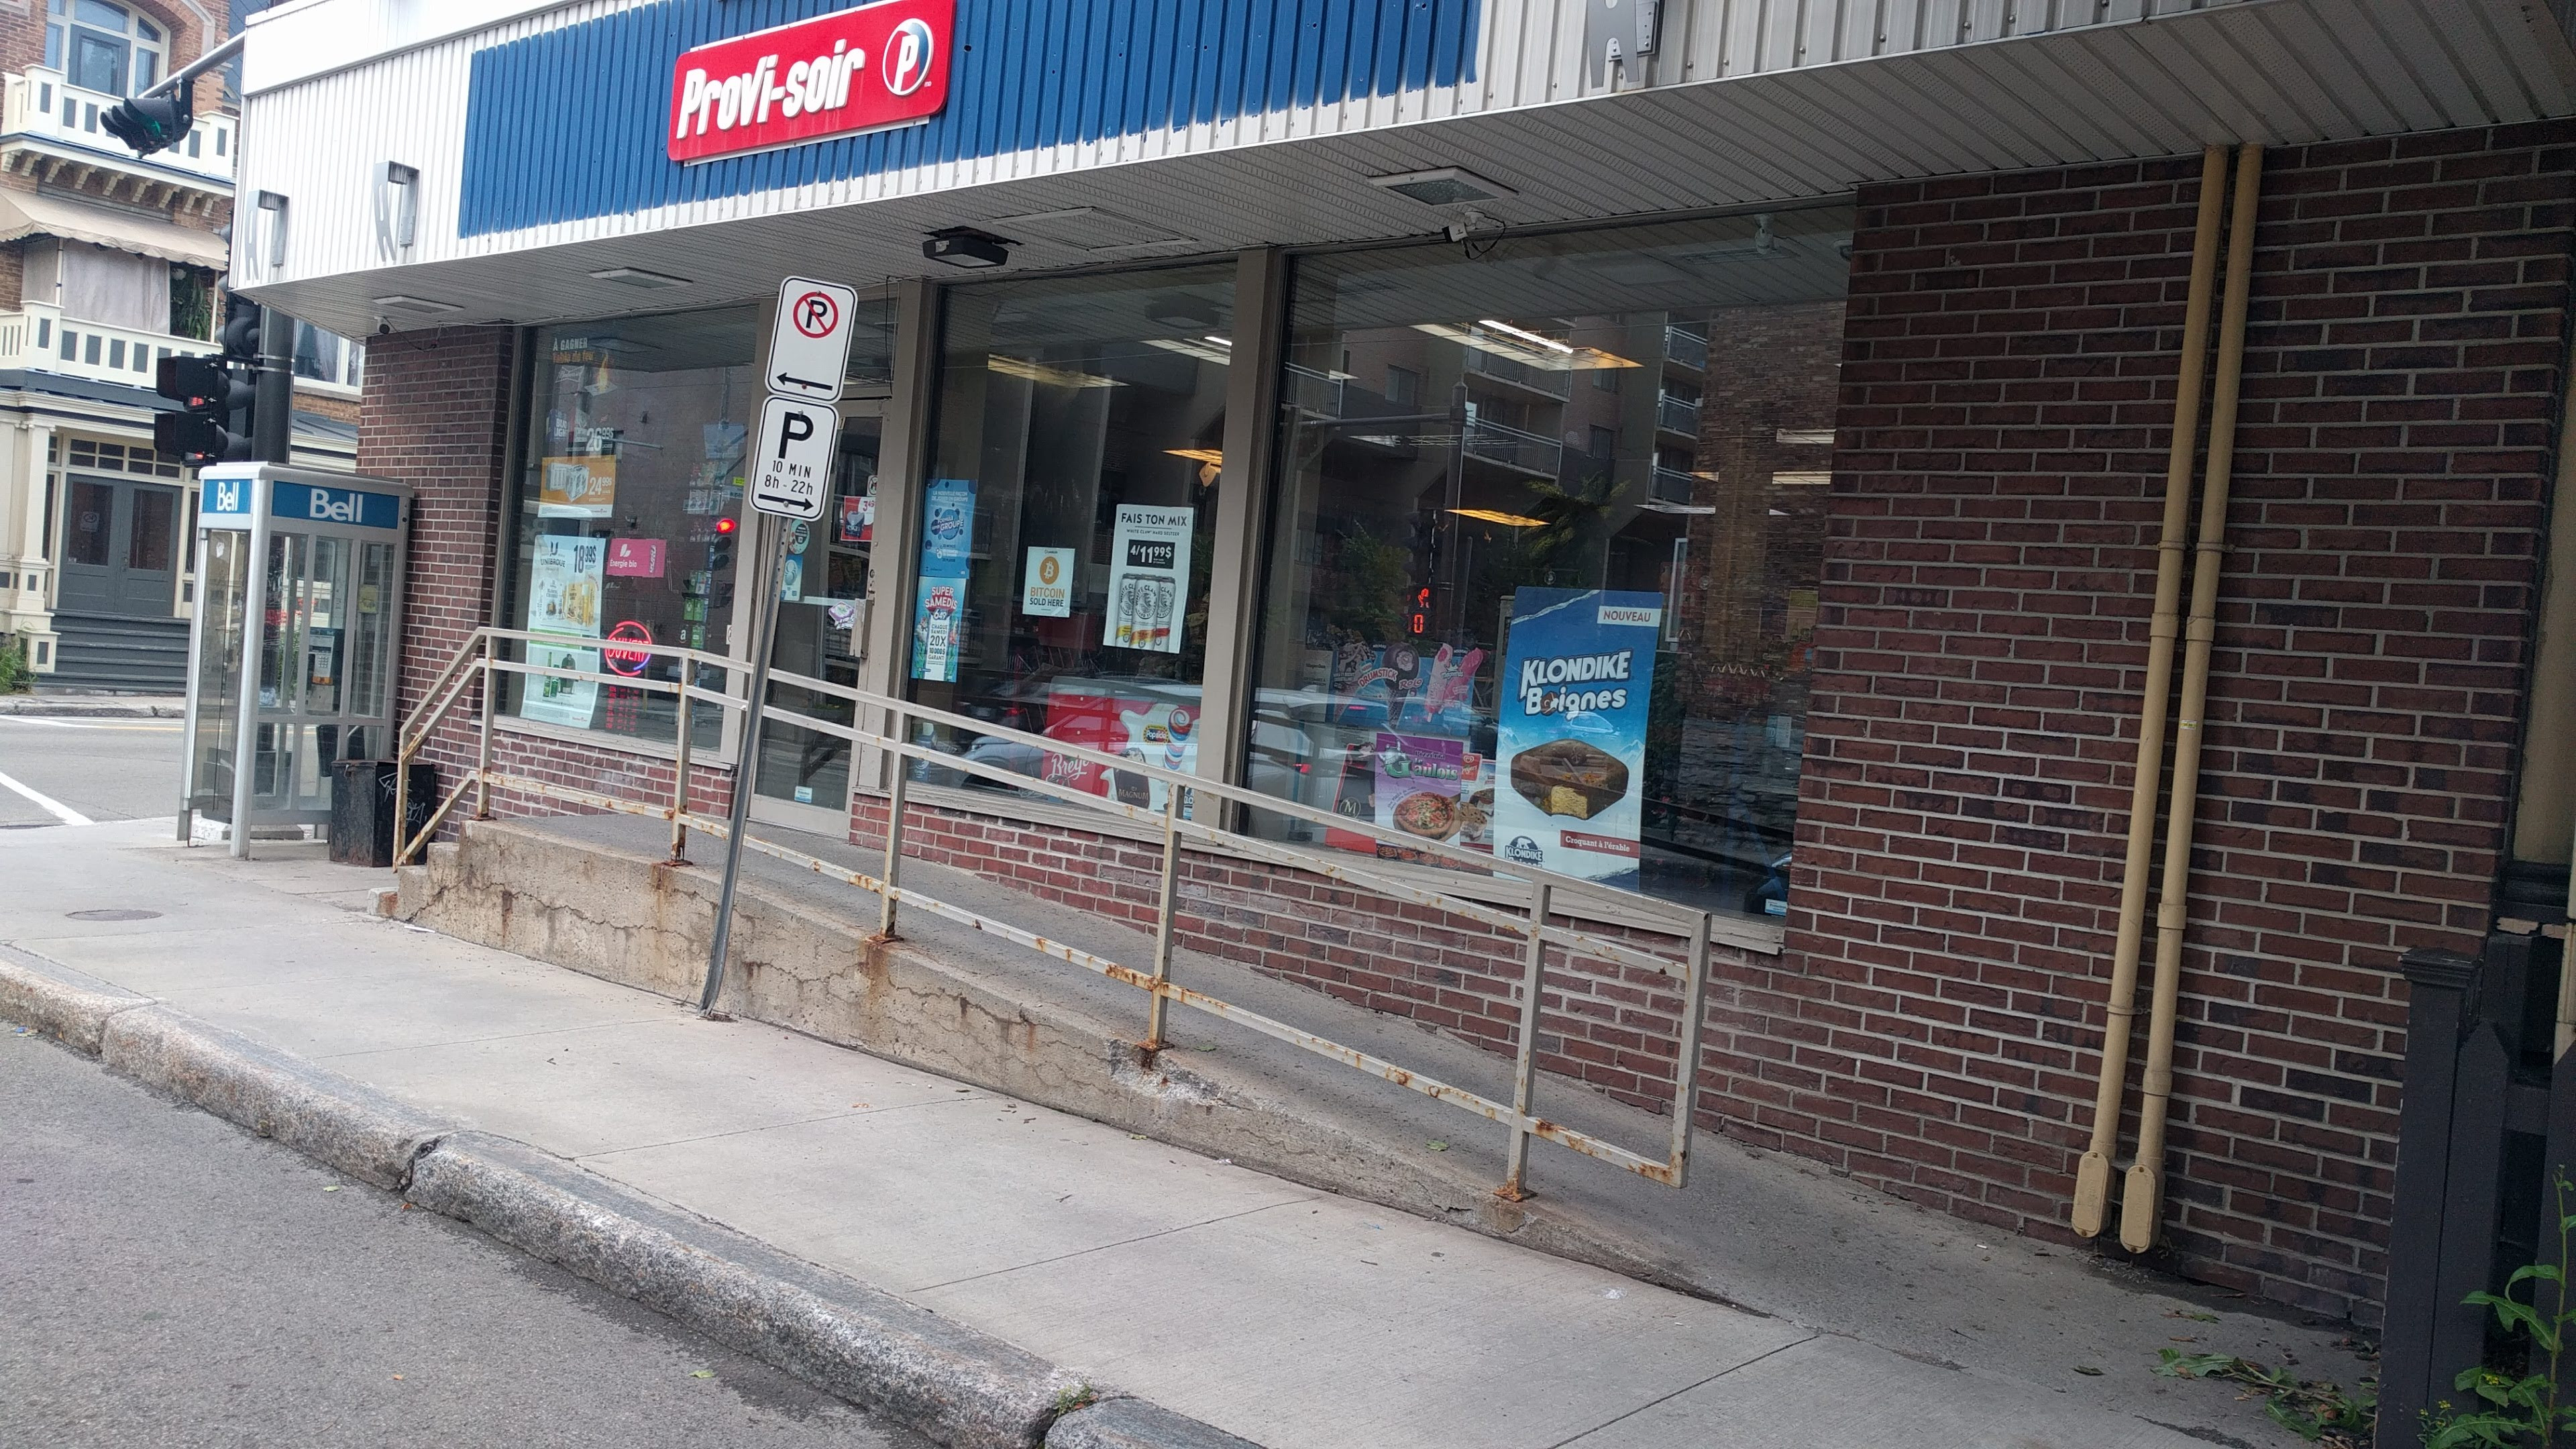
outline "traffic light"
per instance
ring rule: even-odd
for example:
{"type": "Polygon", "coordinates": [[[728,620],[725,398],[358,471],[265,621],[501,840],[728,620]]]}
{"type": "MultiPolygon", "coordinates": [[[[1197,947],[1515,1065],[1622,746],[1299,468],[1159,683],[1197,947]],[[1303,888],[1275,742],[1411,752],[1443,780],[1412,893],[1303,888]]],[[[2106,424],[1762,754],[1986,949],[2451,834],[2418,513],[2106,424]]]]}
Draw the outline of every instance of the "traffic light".
{"type": "Polygon", "coordinates": [[[158,415],[154,422],[155,450],[177,456],[188,466],[252,459],[254,453],[255,373],[260,339],[261,309],[258,303],[232,296],[220,338],[224,352],[216,356],[172,356],[159,360],[156,371],[156,392],[182,405],[182,410],[158,415]]]}
{"type": "Polygon", "coordinates": [[[162,396],[181,403],[184,410],[160,413],[154,420],[154,447],[160,453],[175,455],[189,466],[250,459],[253,444],[247,421],[255,393],[253,383],[225,358],[210,356],[172,356],[157,363],[156,389],[162,396]]]}
{"type": "Polygon", "coordinates": [[[139,155],[147,155],[180,144],[193,127],[192,102],[183,89],[178,93],[123,101],[109,110],[100,120],[104,129],[139,155]]]}

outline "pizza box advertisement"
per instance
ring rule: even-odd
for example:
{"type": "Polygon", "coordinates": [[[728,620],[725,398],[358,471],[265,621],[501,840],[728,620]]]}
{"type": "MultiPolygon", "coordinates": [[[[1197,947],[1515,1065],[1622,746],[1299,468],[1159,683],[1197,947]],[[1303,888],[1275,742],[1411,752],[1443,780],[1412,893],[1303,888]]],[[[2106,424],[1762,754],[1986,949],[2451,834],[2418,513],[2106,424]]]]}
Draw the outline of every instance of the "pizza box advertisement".
{"type": "Polygon", "coordinates": [[[1498,858],[1627,888],[1638,882],[1645,745],[1656,650],[1665,596],[1647,592],[1521,588],[1514,597],[1498,701],[1498,737],[1493,841],[1498,858]]]}
{"type": "MultiPolygon", "coordinates": [[[[1374,822],[1380,830],[1479,851],[1491,849],[1490,820],[1496,793],[1482,757],[1456,739],[1379,732],[1374,741],[1374,822]]],[[[1437,864],[1452,864],[1445,856],[1364,840],[1361,848],[1371,848],[1382,858],[1437,864]]]]}

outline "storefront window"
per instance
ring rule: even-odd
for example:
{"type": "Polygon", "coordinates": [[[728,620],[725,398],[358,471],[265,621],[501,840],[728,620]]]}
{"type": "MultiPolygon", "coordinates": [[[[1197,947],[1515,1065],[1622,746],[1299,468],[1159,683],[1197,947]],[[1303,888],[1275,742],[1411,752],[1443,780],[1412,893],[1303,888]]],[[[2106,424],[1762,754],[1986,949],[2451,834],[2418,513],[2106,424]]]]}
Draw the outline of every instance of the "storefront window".
{"type": "MultiPolygon", "coordinates": [[[[1259,628],[1247,781],[1258,789],[1394,830],[1706,907],[1760,916],[1783,914],[1828,490],[1850,213],[1836,209],[1501,241],[1479,252],[1444,245],[1308,258],[1293,273],[1281,459],[1259,628]]],[[[1358,836],[1262,816],[1264,833],[1401,857],[1358,836]]]]}
{"type": "MultiPolygon", "coordinates": [[[[520,521],[512,622],[554,640],[528,649],[529,662],[572,671],[572,676],[524,676],[505,702],[508,713],[524,720],[667,742],[675,739],[676,699],[668,692],[639,689],[626,680],[679,678],[677,661],[617,648],[621,641],[675,644],[722,652],[732,612],[746,432],[762,393],[753,367],[757,313],[743,307],[554,327],[537,339],[528,459],[516,502],[520,521]]],[[[721,708],[706,704],[693,710],[694,745],[712,747],[721,735],[721,708]]],[[[699,681],[720,689],[722,673],[709,669],[699,681]]]]}
{"type": "MultiPolygon", "coordinates": [[[[955,289],[948,295],[933,469],[923,497],[920,573],[908,671],[917,700],[995,723],[1183,770],[1195,769],[1213,522],[1221,475],[1234,268],[1216,266],[955,289]]],[[[1162,803],[1147,781],[984,739],[947,738],[933,737],[970,756],[1140,804],[1162,803]]],[[[933,783],[981,784],[957,770],[926,770],[933,783]]]]}

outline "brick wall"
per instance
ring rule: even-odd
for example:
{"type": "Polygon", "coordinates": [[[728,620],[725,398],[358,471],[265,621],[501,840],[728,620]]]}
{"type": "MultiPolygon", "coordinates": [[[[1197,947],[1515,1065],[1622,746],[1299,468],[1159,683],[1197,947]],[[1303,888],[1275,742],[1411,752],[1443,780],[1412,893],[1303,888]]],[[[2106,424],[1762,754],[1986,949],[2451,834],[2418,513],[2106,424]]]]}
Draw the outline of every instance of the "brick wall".
{"type": "MultiPolygon", "coordinates": [[[[361,407],[358,472],[412,485],[414,510],[404,587],[404,647],[398,673],[396,711],[399,719],[424,702],[427,688],[490,613],[501,527],[512,334],[506,327],[458,327],[379,339],[369,350],[361,407]]],[[[457,770],[471,768],[478,738],[462,713],[436,735],[423,756],[439,767],[442,791],[457,770]]],[[[466,701],[480,701],[476,687],[469,685],[466,701]]]]}
{"type": "MultiPolygon", "coordinates": [[[[1900,1195],[1995,1225],[2061,1236],[2101,1040],[2197,172],[2197,158],[1866,188],[1856,238],[1830,552],[1786,962],[1766,988],[1766,1030],[1722,1030],[1714,1089],[1772,1137],[1900,1195]]],[[[2572,130],[2561,127],[2454,133],[2275,152],[2267,158],[2228,557],[2215,650],[2178,1052],[2166,1236],[2183,1270],[2315,1310],[2376,1321],[2405,1019],[2397,956],[2414,945],[2475,946],[2500,862],[2565,324],[2572,130]]]]}

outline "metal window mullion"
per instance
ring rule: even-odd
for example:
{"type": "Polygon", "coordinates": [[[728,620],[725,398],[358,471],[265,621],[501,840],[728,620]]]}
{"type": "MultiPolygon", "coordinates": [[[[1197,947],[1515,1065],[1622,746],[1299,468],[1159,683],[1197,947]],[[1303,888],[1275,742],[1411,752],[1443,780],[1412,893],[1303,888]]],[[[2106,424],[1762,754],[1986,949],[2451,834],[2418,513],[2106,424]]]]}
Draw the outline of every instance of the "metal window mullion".
{"type": "MultiPolygon", "coordinates": [[[[925,278],[899,283],[895,295],[895,336],[890,397],[884,412],[880,441],[877,498],[871,542],[867,656],[861,670],[862,687],[891,699],[907,693],[913,601],[918,579],[919,497],[931,463],[933,405],[939,378],[940,289],[925,278]]],[[[890,768],[881,752],[870,752],[873,759],[853,758],[854,779],[876,779],[880,790],[890,787],[881,772],[890,768]]],[[[863,707],[853,716],[876,734],[893,733],[894,722],[881,717],[884,712],[863,707]]]]}
{"type": "Polygon", "coordinates": [[[1262,247],[1237,254],[1233,336],[1212,553],[1197,773],[1224,783],[1241,783],[1245,776],[1254,638],[1261,616],[1258,582],[1261,538],[1274,482],[1270,462],[1276,442],[1287,268],[1283,251],[1262,247]]]}

